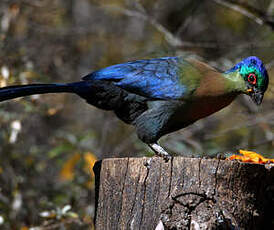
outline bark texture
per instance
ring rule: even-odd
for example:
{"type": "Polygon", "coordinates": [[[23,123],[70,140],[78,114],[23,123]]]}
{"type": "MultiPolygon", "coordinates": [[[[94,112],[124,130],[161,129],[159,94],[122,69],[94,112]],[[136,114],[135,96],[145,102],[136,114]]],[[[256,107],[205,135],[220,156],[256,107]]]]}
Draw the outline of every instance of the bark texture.
{"type": "Polygon", "coordinates": [[[163,159],[156,158],[120,158],[106,159],[97,163],[94,169],[96,176],[96,229],[155,229],[159,230],[166,229],[196,229],[274,229],[274,167],[270,165],[266,166],[262,165],[234,162],[216,159],[209,159],[176,157],[166,163],[163,159]]]}

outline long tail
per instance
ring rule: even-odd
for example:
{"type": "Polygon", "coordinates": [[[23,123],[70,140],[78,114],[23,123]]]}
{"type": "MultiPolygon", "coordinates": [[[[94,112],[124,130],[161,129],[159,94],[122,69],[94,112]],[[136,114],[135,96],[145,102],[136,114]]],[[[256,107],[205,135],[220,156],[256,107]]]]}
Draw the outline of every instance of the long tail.
{"type": "Polygon", "coordinates": [[[0,102],[3,101],[20,97],[38,94],[55,93],[66,92],[71,93],[75,93],[75,88],[78,88],[87,84],[83,80],[82,82],[68,83],[63,83],[57,84],[59,83],[47,84],[39,84],[19,85],[11,86],[0,88],[0,102]]]}
{"type": "Polygon", "coordinates": [[[20,97],[33,95],[37,94],[58,93],[74,93],[86,100],[87,103],[97,107],[104,110],[113,110],[120,119],[127,123],[131,123],[142,113],[147,110],[146,99],[140,96],[128,93],[128,92],[116,86],[111,82],[108,81],[92,80],[79,81],[79,82],[52,84],[40,84],[18,85],[0,88],[0,102],[20,97]]]}

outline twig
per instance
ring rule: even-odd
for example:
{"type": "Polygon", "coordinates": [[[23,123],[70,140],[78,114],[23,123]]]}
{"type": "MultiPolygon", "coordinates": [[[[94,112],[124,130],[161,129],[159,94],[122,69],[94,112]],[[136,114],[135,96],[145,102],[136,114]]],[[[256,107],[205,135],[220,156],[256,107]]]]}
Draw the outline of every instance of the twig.
{"type": "Polygon", "coordinates": [[[254,116],[254,118],[245,123],[243,123],[240,125],[235,126],[227,129],[225,129],[220,132],[217,133],[219,134],[207,134],[204,139],[205,140],[209,140],[214,139],[227,134],[227,133],[246,127],[251,127],[263,122],[266,123],[272,123],[270,120],[273,118],[274,114],[273,112],[270,112],[263,116],[254,116]]]}
{"type": "Polygon", "coordinates": [[[274,60],[272,60],[272,61],[268,63],[265,65],[267,69],[269,69],[274,66],[274,60]]]}
{"type": "Polygon", "coordinates": [[[221,5],[236,11],[249,18],[255,21],[257,24],[262,25],[266,24],[266,25],[270,26],[273,31],[274,29],[274,21],[269,19],[269,17],[263,12],[251,6],[246,4],[239,1],[235,2],[236,1],[217,0],[212,0],[215,2],[221,5]]]}
{"type": "MultiPolygon", "coordinates": [[[[17,3],[19,3],[29,5],[35,7],[42,7],[46,6],[47,2],[48,2],[50,1],[38,0],[22,0],[17,3]]],[[[13,2],[14,1],[6,0],[1,0],[1,3],[9,4],[13,2]]]]}
{"type": "MultiPolygon", "coordinates": [[[[223,48],[235,47],[234,48],[244,49],[249,47],[255,43],[229,44],[230,43],[219,45],[221,44],[217,44],[214,42],[195,42],[183,41],[179,38],[174,35],[166,28],[158,22],[153,18],[152,18],[146,13],[144,8],[141,8],[140,4],[139,3],[138,10],[139,8],[142,12],[135,10],[131,10],[112,5],[106,5],[103,7],[110,10],[114,10],[119,12],[130,17],[135,17],[144,20],[148,22],[153,26],[161,33],[165,35],[166,40],[171,46],[179,48],[194,48],[192,47],[199,48],[206,48],[210,49],[223,48]]],[[[273,43],[265,43],[265,42],[260,44],[256,44],[256,47],[266,48],[267,47],[273,47],[273,43]]]]}
{"type": "Polygon", "coordinates": [[[182,40],[174,36],[169,30],[159,23],[153,18],[144,12],[137,11],[135,10],[131,10],[123,8],[117,6],[109,5],[104,6],[104,7],[111,10],[115,10],[123,14],[128,16],[135,17],[139,18],[148,22],[152,25],[160,32],[165,35],[165,38],[168,43],[173,46],[182,46],[183,44],[182,40]]]}

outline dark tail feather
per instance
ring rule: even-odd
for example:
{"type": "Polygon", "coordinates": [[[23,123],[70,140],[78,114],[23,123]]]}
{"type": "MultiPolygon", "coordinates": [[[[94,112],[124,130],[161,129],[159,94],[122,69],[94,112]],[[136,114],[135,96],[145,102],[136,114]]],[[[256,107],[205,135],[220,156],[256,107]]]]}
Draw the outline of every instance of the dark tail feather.
{"type": "Polygon", "coordinates": [[[72,83],[48,84],[39,84],[19,85],[11,86],[0,88],[0,102],[3,101],[20,97],[25,96],[33,95],[37,94],[56,93],[64,92],[73,93],[75,92],[75,87],[77,88],[85,85],[85,82],[74,82],[76,83],[72,83]]]}
{"type": "Polygon", "coordinates": [[[127,123],[131,123],[142,113],[147,110],[146,99],[140,96],[133,94],[131,94],[124,90],[114,85],[112,82],[96,80],[88,80],[86,81],[82,81],[69,83],[51,84],[36,84],[22,85],[12,86],[0,88],[0,102],[20,97],[33,95],[37,94],[58,93],[74,93],[84,99],[90,104],[98,108],[106,110],[114,110],[117,116],[122,120],[127,123]]]}

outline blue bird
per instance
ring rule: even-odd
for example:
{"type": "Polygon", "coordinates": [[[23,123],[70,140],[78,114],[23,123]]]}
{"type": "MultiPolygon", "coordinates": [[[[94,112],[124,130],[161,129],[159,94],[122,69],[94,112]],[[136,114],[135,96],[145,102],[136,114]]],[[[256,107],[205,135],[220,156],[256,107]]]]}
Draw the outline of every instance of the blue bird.
{"type": "Polygon", "coordinates": [[[268,86],[268,74],[261,60],[255,56],[251,56],[241,61],[232,68],[225,72],[220,72],[206,64],[197,60],[179,57],[166,57],[154,59],[132,61],[107,67],[89,74],[82,79],[82,81],[70,83],[50,84],[36,84],[12,86],[0,88],[0,101],[36,94],[68,92],[66,93],[75,93],[84,99],[90,104],[105,110],[112,110],[122,121],[135,126],[138,137],[152,149],[157,154],[167,159],[171,156],[156,142],[164,135],[179,130],[191,124],[200,119],[210,115],[229,105],[239,94],[248,94],[257,105],[261,104],[265,92],[268,86]]]}

